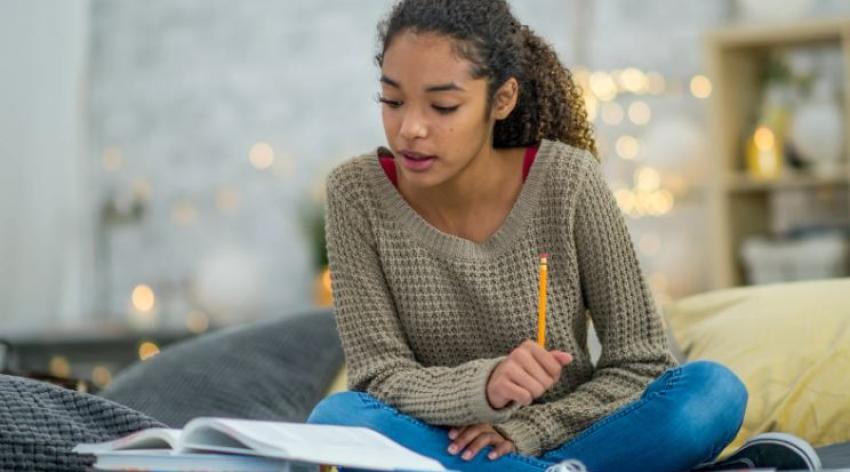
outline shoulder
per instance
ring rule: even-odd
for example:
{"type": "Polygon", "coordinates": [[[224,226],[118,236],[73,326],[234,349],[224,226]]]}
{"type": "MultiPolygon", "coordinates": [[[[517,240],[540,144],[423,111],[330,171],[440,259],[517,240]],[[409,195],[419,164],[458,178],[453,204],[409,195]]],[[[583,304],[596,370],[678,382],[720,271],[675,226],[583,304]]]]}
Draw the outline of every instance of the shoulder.
{"type": "Polygon", "coordinates": [[[547,153],[547,172],[548,187],[564,193],[568,196],[572,196],[586,186],[589,181],[604,179],[602,172],[602,166],[597,157],[593,155],[590,151],[567,144],[560,141],[544,141],[541,145],[541,150],[547,153]]]}
{"type": "Polygon", "coordinates": [[[576,147],[572,145],[558,141],[547,141],[546,144],[549,147],[551,155],[551,172],[556,178],[579,179],[586,177],[588,173],[592,173],[598,171],[600,167],[600,161],[588,150],[576,147]]]}
{"type": "Polygon", "coordinates": [[[367,197],[366,190],[369,186],[369,180],[372,176],[370,166],[377,166],[377,150],[373,150],[349,158],[341,162],[331,169],[325,180],[325,185],[328,198],[336,197],[349,202],[360,200],[367,197]]]}

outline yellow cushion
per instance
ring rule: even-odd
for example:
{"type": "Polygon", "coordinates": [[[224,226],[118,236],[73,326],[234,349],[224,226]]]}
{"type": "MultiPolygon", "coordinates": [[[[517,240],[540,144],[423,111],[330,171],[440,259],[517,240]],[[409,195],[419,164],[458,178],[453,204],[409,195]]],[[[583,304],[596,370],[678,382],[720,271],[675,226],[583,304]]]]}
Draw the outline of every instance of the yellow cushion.
{"type": "Polygon", "coordinates": [[[330,395],[334,393],[345,391],[347,390],[347,371],[344,363],[333,381],[326,391],[325,396],[330,395]]]}
{"type": "Polygon", "coordinates": [[[742,379],[749,391],[749,402],[742,430],[724,454],[741,445],[746,438],[765,431],[780,431],[795,434],[817,446],[850,440],[850,278],[803,282],[739,288],[712,292],[687,298],[666,307],[664,311],[674,336],[689,360],[708,359],[724,364],[742,379]]]}

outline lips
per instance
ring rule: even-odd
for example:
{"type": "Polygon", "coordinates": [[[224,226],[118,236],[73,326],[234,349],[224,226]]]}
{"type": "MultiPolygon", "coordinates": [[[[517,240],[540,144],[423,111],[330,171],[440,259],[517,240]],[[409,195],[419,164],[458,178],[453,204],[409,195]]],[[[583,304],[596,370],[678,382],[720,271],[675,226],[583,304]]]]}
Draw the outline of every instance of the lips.
{"type": "Polygon", "coordinates": [[[402,159],[402,163],[406,169],[416,172],[423,172],[429,170],[433,165],[436,160],[436,156],[405,150],[401,151],[402,159]]]}
{"type": "Polygon", "coordinates": [[[437,156],[424,154],[405,150],[400,153],[405,157],[409,159],[418,161],[430,159],[434,158],[437,156]]]}

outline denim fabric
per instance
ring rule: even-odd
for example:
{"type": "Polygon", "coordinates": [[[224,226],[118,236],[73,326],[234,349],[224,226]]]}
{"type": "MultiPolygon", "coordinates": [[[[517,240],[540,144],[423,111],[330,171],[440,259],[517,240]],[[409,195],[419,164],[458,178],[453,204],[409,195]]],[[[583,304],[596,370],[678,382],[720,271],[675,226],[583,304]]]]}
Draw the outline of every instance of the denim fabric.
{"type": "Polygon", "coordinates": [[[448,453],[448,428],[430,425],[416,418],[403,414],[364,392],[341,392],[328,397],[316,406],[308,419],[309,423],[363,426],[378,431],[411,450],[435,459],[451,470],[488,472],[529,471],[539,472],[562,460],[576,459],[584,463],[589,472],[628,471],[679,472],[713,460],[736,435],[742,423],[748,396],[743,383],[726,367],[710,361],[696,361],[670,369],[652,382],[639,399],[599,420],[560,447],[550,450],[539,456],[528,456],[516,453],[508,454],[494,461],[485,457],[490,448],[485,448],[469,461],[448,453]]]}

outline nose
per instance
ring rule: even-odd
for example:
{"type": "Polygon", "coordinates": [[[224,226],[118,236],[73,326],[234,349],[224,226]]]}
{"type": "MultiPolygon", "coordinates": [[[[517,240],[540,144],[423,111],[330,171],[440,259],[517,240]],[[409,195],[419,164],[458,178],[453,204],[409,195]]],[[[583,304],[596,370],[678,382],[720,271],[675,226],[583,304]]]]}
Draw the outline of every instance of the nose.
{"type": "Polygon", "coordinates": [[[410,111],[404,114],[400,130],[400,134],[402,138],[409,140],[425,138],[427,135],[427,126],[424,119],[415,111],[410,111]]]}

